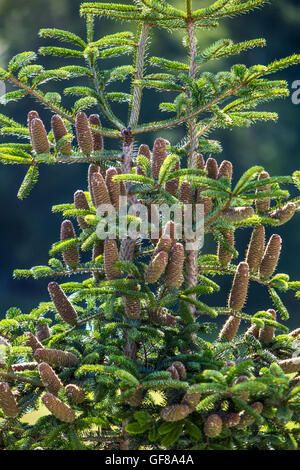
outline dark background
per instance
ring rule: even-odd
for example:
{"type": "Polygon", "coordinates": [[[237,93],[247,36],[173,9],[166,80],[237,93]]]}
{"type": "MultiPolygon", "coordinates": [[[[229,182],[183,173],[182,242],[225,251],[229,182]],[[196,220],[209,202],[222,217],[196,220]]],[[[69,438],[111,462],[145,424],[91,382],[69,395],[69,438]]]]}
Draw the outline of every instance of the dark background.
{"type": "MultiPolygon", "coordinates": [[[[0,318],[10,306],[18,306],[27,313],[41,301],[48,300],[45,281],[19,281],[11,279],[13,268],[26,268],[36,265],[47,264],[49,247],[59,238],[60,216],[51,214],[51,205],[65,202],[71,202],[76,189],[86,189],[86,165],[59,165],[52,167],[41,167],[40,180],[28,199],[20,201],[15,197],[24,175],[24,168],[0,166],[0,207],[1,213],[0,248],[0,318]]],[[[300,105],[295,106],[290,98],[267,105],[264,109],[278,111],[280,118],[277,124],[259,124],[249,129],[219,132],[210,136],[221,140],[224,149],[223,154],[215,156],[219,162],[225,158],[233,161],[235,178],[239,177],[244,170],[255,164],[263,165],[273,175],[288,174],[299,168],[300,105]]],[[[264,64],[281,57],[300,52],[300,6],[298,0],[273,0],[270,5],[234,19],[223,21],[219,29],[211,32],[198,33],[198,46],[206,46],[216,39],[231,37],[234,41],[263,37],[267,38],[267,48],[250,51],[228,61],[219,61],[216,65],[217,69],[228,68],[233,63],[244,63],[249,66],[258,63],[264,64]]],[[[72,31],[85,37],[85,24],[78,14],[80,0],[0,0],[0,65],[4,67],[11,56],[24,50],[36,50],[41,45],[48,45],[49,41],[41,40],[37,34],[41,27],[55,27],[72,31]]],[[[299,252],[300,248],[299,217],[295,217],[290,223],[277,229],[284,240],[279,272],[288,272],[292,279],[300,279],[299,252]]],[[[180,38],[181,33],[171,35],[163,31],[157,31],[148,53],[184,61],[185,51],[180,38]]],[[[28,98],[16,103],[9,104],[6,109],[0,104],[0,112],[7,113],[25,123],[27,111],[37,109],[49,127],[50,114],[28,98]]],[[[146,122],[167,117],[157,110],[160,101],[168,101],[168,97],[146,91],[142,116],[146,122]]],[[[247,310],[251,313],[271,306],[263,290],[255,286],[250,287],[247,310]]],[[[120,30],[131,29],[135,26],[102,19],[96,21],[98,37],[120,30]]],[[[291,293],[283,296],[291,314],[290,326],[299,326],[299,303],[291,293]]],[[[300,65],[277,74],[276,78],[286,79],[291,87],[294,80],[300,80],[300,65]]],[[[242,257],[250,235],[249,230],[242,230],[238,246],[242,257]]],[[[168,137],[173,142],[182,135],[183,129],[162,133],[162,137],[168,137]]],[[[55,60],[41,58],[47,69],[58,65],[55,60]]],[[[194,0],[194,8],[199,8],[210,2],[194,0]]],[[[222,293],[215,302],[223,305],[227,294],[222,293]]],[[[143,142],[151,144],[154,136],[147,133],[143,142]]],[[[207,252],[212,245],[208,239],[203,250],[207,252]]],[[[45,85],[50,90],[55,90],[59,84],[45,85]]],[[[116,142],[106,141],[106,147],[111,148],[116,142]]],[[[118,62],[128,63],[128,57],[118,62]]],[[[179,0],[173,4],[181,5],[183,0],[179,0]]],[[[62,103],[66,106],[71,103],[66,100],[62,103]]],[[[127,118],[124,110],[122,118],[127,118]]],[[[273,232],[268,228],[268,236],[273,232]]],[[[224,281],[227,290],[229,285],[224,281]]]]}

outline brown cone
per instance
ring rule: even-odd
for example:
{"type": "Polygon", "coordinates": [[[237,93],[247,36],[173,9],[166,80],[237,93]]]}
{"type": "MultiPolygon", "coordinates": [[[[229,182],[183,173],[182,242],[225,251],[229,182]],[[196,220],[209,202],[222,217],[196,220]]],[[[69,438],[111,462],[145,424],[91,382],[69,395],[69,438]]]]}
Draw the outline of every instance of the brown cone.
{"type": "MultiPolygon", "coordinates": [[[[91,128],[92,137],[93,141],[93,151],[102,151],[104,147],[102,135],[95,131],[91,128]]],[[[99,116],[100,115],[94,114],[89,116],[89,122],[92,127],[93,126],[101,127],[101,122],[99,116]]]]}
{"type": "MultiPolygon", "coordinates": [[[[63,259],[67,267],[71,269],[76,269],[78,266],[80,261],[79,254],[79,249],[77,245],[75,245],[68,249],[62,252],[63,259]]],[[[72,239],[76,238],[75,230],[71,221],[69,220],[64,220],[61,225],[60,238],[61,241],[72,239]]]]}
{"type": "Polygon", "coordinates": [[[249,329],[245,332],[245,336],[250,335],[255,336],[253,337],[258,338],[259,334],[259,327],[255,324],[252,325],[252,326],[248,328],[249,329]]]}
{"type": "Polygon", "coordinates": [[[90,155],[93,149],[93,138],[88,119],[85,113],[81,112],[76,115],[76,124],[75,124],[77,140],[79,147],[82,152],[87,155],[90,155]]]}
{"type": "Polygon", "coordinates": [[[32,143],[32,138],[31,125],[33,120],[36,119],[40,119],[40,117],[37,111],[33,110],[29,112],[27,116],[27,122],[29,133],[30,139],[32,143]]]}
{"type": "Polygon", "coordinates": [[[43,346],[35,336],[30,332],[26,332],[25,334],[26,338],[26,343],[25,341],[26,346],[31,347],[34,353],[37,349],[43,348],[43,346]]]}
{"type": "Polygon", "coordinates": [[[228,178],[231,182],[232,178],[233,172],[232,164],[230,161],[224,160],[221,164],[219,168],[218,175],[217,179],[224,177],[228,178]]]}
{"type": "Polygon", "coordinates": [[[91,186],[93,196],[94,206],[96,210],[99,206],[104,204],[111,205],[111,201],[107,187],[104,179],[101,173],[95,173],[92,175],[91,186]]]}
{"type": "Polygon", "coordinates": [[[241,320],[239,318],[232,316],[230,316],[223,326],[223,327],[220,333],[219,338],[228,341],[232,341],[236,335],[238,331],[240,324],[241,320]]]}
{"type": "Polygon", "coordinates": [[[184,365],[183,363],[179,361],[175,361],[172,365],[173,366],[177,369],[179,376],[179,377],[181,380],[185,380],[187,373],[186,375],[186,370],[184,365]]]}
{"type": "Polygon", "coordinates": [[[168,263],[168,253],[161,251],[152,259],[148,268],[145,274],[145,281],[151,284],[157,282],[165,270],[168,263]]]}
{"type": "Polygon", "coordinates": [[[184,279],[183,275],[184,255],[184,246],[180,243],[175,243],[171,250],[170,255],[169,261],[165,271],[165,285],[169,287],[178,288],[182,285],[184,279]]]}
{"type": "Polygon", "coordinates": [[[131,296],[125,296],[124,299],[124,303],[125,313],[128,318],[132,320],[136,320],[139,319],[141,311],[141,307],[140,300],[131,296]]]}
{"type": "Polygon", "coordinates": [[[111,202],[116,210],[120,209],[119,208],[120,189],[120,185],[119,181],[113,181],[113,177],[119,174],[115,168],[110,168],[106,170],[106,177],[105,181],[107,186],[111,202]]]}
{"type": "Polygon", "coordinates": [[[0,382],[0,406],[6,416],[14,418],[18,415],[18,409],[16,401],[14,396],[10,388],[9,384],[4,382],[0,382]]]}
{"type": "Polygon", "coordinates": [[[202,192],[201,190],[197,190],[196,196],[197,198],[197,204],[203,204],[204,208],[204,217],[207,217],[209,213],[212,208],[213,204],[211,199],[207,197],[202,198],[202,192]]]}
{"type": "Polygon", "coordinates": [[[172,365],[167,368],[167,371],[171,373],[171,378],[174,380],[180,380],[180,377],[178,371],[174,365],[172,365]]]}
{"type": "Polygon", "coordinates": [[[268,278],[272,276],[276,268],[280,256],[282,241],[281,237],[279,235],[273,234],[270,239],[266,247],[261,264],[259,270],[259,275],[264,278],[268,278]]]}
{"type": "Polygon", "coordinates": [[[75,404],[79,404],[83,402],[85,399],[85,394],[84,390],[76,385],[72,384],[68,384],[65,388],[67,396],[71,402],[75,404]]]}
{"type": "Polygon", "coordinates": [[[290,374],[290,373],[299,372],[300,370],[300,357],[295,357],[290,359],[280,360],[278,363],[279,365],[285,373],[290,374]]]}
{"type": "Polygon", "coordinates": [[[246,254],[246,262],[248,263],[250,272],[256,273],[258,270],[262,260],[264,252],[265,244],[265,229],[263,225],[256,225],[253,230],[246,254]]]}
{"type": "Polygon", "coordinates": [[[218,178],[218,174],[219,170],[218,169],[218,165],[215,159],[213,158],[208,158],[206,162],[205,169],[207,172],[207,177],[215,180],[218,178]]]}
{"type": "Polygon", "coordinates": [[[116,242],[114,240],[106,239],[104,243],[104,269],[107,280],[119,279],[121,277],[121,273],[114,265],[119,258],[119,254],[116,242]]]}
{"type": "Polygon", "coordinates": [[[152,175],[154,180],[158,180],[159,172],[162,165],[167,156],[166,146],[170,144],[169,143],[168,141],[162,138],[157,138],[154,143],[153,151],[152,156],[152,175]]]}
{"type": "Polygon", "coordinates": [[[45,362],[55,367],[75,367],[78,363],[78,358],[73,354],[69,352],[61,350],[46,348],[41,349],[37,349],[34,354],[34,358],[39,362],[45,362]]]}
{"type": "Polygon", "coordinates": [[[95,204],[95,199],[93,194],[92,185],[92,178],[95,173],[100,173],[100,168],[98,165],[92,164],[89,166],[88,175],[88,187],[92,202],[94,207],[96,207],[95,204]]]}
{"type": "Polygon", "coordinates": [[[233,207],[235,208],[230,208],[222,212],[222,216],[226,221],[233,222],[239,222],[243,220],[251,217],[254,215],[254,211],[252,207],[233,207]]]}
{"type": "MultiPolygon", "coordinates": [[[[265,198],[261,199],[257,199],[255,202],[256,208],[259,213],[267,212],[270,208],[270,198],[265,198]]],[[[259,175],[258,180],[260,180],[265,179],[270,177],[269,173],[264,171],[259,175]]],[[[262,191],[270,190],[270,185],[266,185],[265,187],[260,188],[256,190],[256,193],[258,193],[262,191]]]]}
{"type": "Polygon", "coordinates": [[[166,309],[160,309],[154,312],[152,311],[149,312],[149,318],[152,323],[157,325],[166,326],[175,326],[176,324],[176,318],[166,312],[166,309]]]}
{"type": "MultiPolygon", "coordinates": [[[[150,149],[147,145],[141,144],[143,145],[140,145],[137,155],[142,155],[146,157],[150,162],[151,158],[151,154],[150,149]]],[[[137,174],[145,176],[145,174],[143,170],[140,166],[141,165],[137,165],[137,174]]]]}
{"type": "Polygon", "coordinates": [[[248,288],[249,272],[249,268],[247,262],[241,262],[238,266],[236,271],[228,301],[228,307],[234,310],[238,311],[242,310],[246,301],[247,294],[248,288]]]}
{"type": "Polygon", "coordinates": [[[61,421],[68,423],[72,423],[75,419],[75,413],[73,409],[69,406],[64,403],[52,394],[50,393],[44,393],[42,397],[42,401],[43,403],[47,408],[55,417],[61,421]]]}
{"type": "Polygon", "coordinates": [[[46,388],[48,392],[52,393],[53,395],[57,395],[59,391],[63,386],[63,384],[55,372],[50,365],[44,362],[39,364],[38,368],[41,379],[43,384],[46,388]]]}
{"type": "Polygon", "coordinates": [[[211,414],[206,420],[204,426],[204,434],[209,438],[214,438],[218,436],[221,433],[223,424],[222,421],[221,417],[217,414],[211,414]]]}
{"type": "Polygon", "coordinates": [[[39,341],[42,341],[49,338],[50,336],[50,332],[49,327],[47,323],[43,323],[45,324],[41,324],[37,325],[36,330],[36,336],[39,341]]]}
{"type": "Polygon", "coordinates": [[[186,204],[192,204],[194,200],[190,182],[186,181],[183,181],[181,184],[179,191],[179,199],[181,203],[186,204]]]}
{"type": "Polygon", "coordinates": [[[283,207],[276,210],[270,214],[271,217],[280,221],[280,225],[285,223],[289,221],[294,215],[295,214],[296,206],[294,203],[288,203],[283,207]]]}
{"type": "MultiPolygon", "coordinates": [[[[259,340],[263,343],[269,343],[273,340],[275,329],[275,328],[270,326],[266,326],[262,329],[260,329],[259,334],[259,340]]],[[[267,312],[271,314],[274,321],[276,321],[276,311],[272,309],[268,309],[267,312]]]]}
{"type": "MultiPolygon", "coordinates": [[[[240,415],[240,421],[238,425],[237,424],[237,429],[244,429],[246,428],[255,422],[255,418],[250,414],[245,411],[241,411],[239,415],[240,415]]],[[[256,402],[250,405],[252,409],[259,414],[261,414],[263,410],[263,404],[259,402],[256,402]]]]}
{"type": "MultiPolygon", "coordinates": [[[[176,196],[178,190],[179,184],[179,178],[175,178],[177,179],[170,180],[166,182],[165,186],[165,190],[169,193],[174,196],[176,196]]],[[[180,161],[178,160],[175,166],[173,171],[176,171],[180,170],[180,161]]]]}
{"type": "Polygon", "coordinates": [[[50,145],[46,131],[43,123],[41,119],[36,118],[31,121],[31,141],[33,148],[37,155],[44,154],[49,154],[50,152],[50,145]]]}
{"type": "MultiPolygon", "coordinates": [[[[124,181],[119,181],[120,187],[120,195],[124,197],[127,195],[126,186],[124,181]]],[[[117,167],[116,170],[118,174],[122,174],[122,169],[119,167],[117,167]]]]}
{"type": "Polygon", "coordinates": [[[173,405],[165,407],[161,412],[161,416],[164,421],[170,422],[174,422],[179,421],[187,417],[191,412],[191,410],[189,406],[185,404],[176,404],[178,405],[173,405]]]}
{"type": "MultiPolygon", "coordinates": [[[[217,253],[220,264],[224,267],[229,266],[227,265],[231,262],[233,255],[229,252],[224,245],[219,242],[218,245],[218,251],[217,253]]],[[[235,241],[234,232],[230,230],[227,230],[222,232],[222,233],[226,240],[230,245],[230,246],[234,247],[235,241]]]]}
{"type": "Polygon", "coordinates": [[[191,409],[192,410],[196,408],[200,400],[201,396],[201,395],[199,392],[195,393],[190,393],[186,392],[182,400],[182,403],[184,403],[188,405],[191,409]]]}
{"type": "Polygon", "coordinates": [[[240,421],[240,416],[238,413],[228,412],[221,415],[223,426],[229,428],[234,427],[238,425],[240,421]]]}
{"type": "MultiPolygon", "coordinates": [[[[89,205],[86,197],[84,192],[80,190],[77,190],[74,195],[74,204],[76,209],[81,210],[90,210],[89,205]]],[[[89,227],[89,226],[85,221],[83,216],[78,216],[77,219],[78,224],[82,230],[83,230],[89,227]]]]}
{"type": "MultiPolygon", "coordinates": [[[[56,144],[66,135],[68,134],[68,131],[64,122],[60,116],[58,115],[54,115],[51,119],[51,125],[54,137],[56,144]]],[[[71,143],[67,141],[61,146],[60,145],[59,152],[65,155],[70,155],[71,153],[71,143]]]]}
{"type": "Polygon", "coordinates": [[[48,289],[51,299],[54,304],[56,309],[63,321],[73,326],[77,325],[78,319],[77,313],[75,309],[64,292],[59,285],[55,282],[48,283],[48,289]]]}
{"type": "Polygon", "coordinates": [[[21,363],[13,364],[11,367],[14,372],[22,372],[28,370],[34,370],[37,368],[38,364],[35,362],[26,362],[28,363],[23,362],[21,363]]]}

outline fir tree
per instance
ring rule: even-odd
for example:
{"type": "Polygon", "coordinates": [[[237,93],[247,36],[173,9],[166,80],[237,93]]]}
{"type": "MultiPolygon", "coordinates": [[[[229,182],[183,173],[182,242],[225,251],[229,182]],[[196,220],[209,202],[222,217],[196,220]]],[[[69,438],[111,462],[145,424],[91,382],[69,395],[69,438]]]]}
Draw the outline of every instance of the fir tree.
{"type": "MultiPolygon", "coordinates": [[[[151,448],[211,450],[260,449],[299,449],[299,377],[300,361],[296,354],[300,330],[291,331],[282,323],[290,317],[281,297],[291,290],[300,298],[300,282],[290,280],[289,274],[277,273],[282,240],[279,234],[273,234],[266,243],[264,226],[276,228],[290,220],[299,209],[300,171],[288,176],[272,176],[261,165],[250,168],[233,185],[231,161],[211,157],[222,151],[221,143],[209,138],[214,130],[249,126],[260,121],[277,121],[276,113],[258,110],[258,106],[274,99],[288,96],[287,81],[270,79],[270,75],[300,62],[300,55],[293,55],[265,65],[246,66],[238,62],[228,70],[216,73],[206,71],[206,63],[266,45],[262,38],[236,43],[229,39],[219,40],[206,49],[201,49],[201,30],[217,27],[222,18],[234,17],[263,5],[267,0],[217,0],[208,7],[196,9],[191,0],[181,1],[180,9],[162,0],[137,0],[131,4],[81,3],[80,13],[86,24],[86,37],[82,38],[68,31],[49,28],[40,30],[40,37],[60,40],[66,45],[40,47],[39,56],[52,55],[67,64],[47,71],[34,51],[23,52],[12,58],[6,70],[0,68],[0,78],[17,89],[4,95],[5,102],[29,96],[51,112],[48,122],[43,122],[35,109],[28,114],[27,127],[1,113],[0,118],[1,135],[12,139],[0,145],[0,159],[3,164],[25,165],[27,171],[18,193],[20,199],[26,198],[36,183],[42,166],[63,163],[88,164],[88,188],[75,189],[74,201],[54,206],[52,211],[62,213],[60,240],[53,244],[48,265],[14,270],[15,278],[49,278],[49,297],[28,314],[13,306],[0,323],[1,348],[5,350],[5,360],[0,363],[0,446],[7,450],[62,449],[134,449],[151,448]],[[139,201],[149,208],[148,223],[158,227],[158,236],[147,241],[130,238],[99,239],[97,227],[103,222],[96,210],[104,203],[119,209],[119,196],[126,196],[129,208],[139,201]],[[154,203],[204,205],[204,236],[213,236],[216,242],[216,254],[201,254],[198,249],[188,249],[189,239],[177,240],[175,222],[156,219],[150,208],[154,203]],[[158,28],[182,33],[187,60],[183,63],[151,55],[150,42],[158,28]],[[158,122],[140,122],[145,88],[164,92],[160,110],[171,116],[158,122]],[[267,289],[270,299],[270,309],[246,313],[248,285],[256,282],[267,289]],[[97,16],[137,25],[134,31],[124,31],[102,37],[98,35],[97,16]],[[232,277],[232,287],[225,305],[217,306],[206,297],[220,290],[215,275],[232,277]],[[76,96],[72,109],[65,110],[61,93],[46,93],[44,84],[52,79],[66,83],[62,94],[76,96]],[[249,243],[245,257],[236,251],[235,242],[239,228],[249,228],[249,243]],[[181,125],[187,130],[183,141],[169,143],[160,132],[181,125]],[[43,405],[51,412],[29,425],[20,418],[43,405]],[[128,65],[107,66],[107,59],[115,59],[129,55],[128,65]],[[96,426],[102,430],[96,440],[87,440],[83,435],[96,426]],[[152,150],[141,142],[145,133],[155,133],[152,150]],[[117,105],[128,107],[128,121],[120,119],[117,105]],[[116,91],[116,83],[130,83],[128,92],[116,91]],[[215,318],[225,317],[224,325],[218,335],[215,318]],[[106,150],[107,141],[116,142],[115,149],[106,150]],[[81,275],[76,282],[68,280],[69,275],[81,275]]],[[[138,222],[139,218],[129,215],[125,223],[138,222]]]]}

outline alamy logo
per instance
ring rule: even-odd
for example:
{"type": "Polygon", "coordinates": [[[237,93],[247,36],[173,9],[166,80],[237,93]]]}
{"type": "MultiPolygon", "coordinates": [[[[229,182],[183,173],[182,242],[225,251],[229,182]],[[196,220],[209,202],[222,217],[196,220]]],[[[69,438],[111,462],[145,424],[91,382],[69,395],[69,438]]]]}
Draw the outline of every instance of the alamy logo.
{"type": "Polygon", "coordinates": [[[173,237],[177,240],[186,240],[186,250],[198,250],[203,247],[204,239],[204,208],[203,204],[196,204],[193,208],[193,204],[175,204],[171,205],[163,204],[152,204],[148,206],[139,203],[128,206],[127,197],[121,196],[119,199],[119,208],[117,211],[114,206],[110,204],[102,204],[97,207],[97,217],[99,220],[96,231],[97,235],[100,240],[111,239],[123,239],[130,238],[136,240],[165,238],[169,238],[173,237]],[[161,227],[166,227],[168,222],[172,220],[174,222],[175,232],[171,234],[165,231],[161,234],[161,227]]]}
{"type": "Polygon", "coordinates": [[[295,90],[292,94],[292,103],[295,105],[299,105],[300,103],[300,80],[295,80],[292,84],[292,89],[296,89],[295,90]]]}
{"type": "Polygon", "coordinates": [[[0,81],[0,103],[3,102],[4,97],[6,93],[6,86],[4,81],[0,81]]]}

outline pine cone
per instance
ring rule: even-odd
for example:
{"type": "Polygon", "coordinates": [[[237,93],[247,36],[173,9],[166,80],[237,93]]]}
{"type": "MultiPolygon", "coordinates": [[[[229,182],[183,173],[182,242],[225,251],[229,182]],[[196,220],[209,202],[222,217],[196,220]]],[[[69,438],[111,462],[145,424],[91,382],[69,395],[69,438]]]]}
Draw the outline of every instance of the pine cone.
{"type": "Polygon", "coordinates": [[[165,407],[162,411],[161,414],[161,418],[165,421],[170,422],[174,422],[179,421],[185,418],[190,414],[191,410],[189,406],[184,404],[176,404],[178,405],[173,405],[165,407]]]}
{"type": "Polygon", "coordinates": [[[205,167],[205,163],[203,155],[201,153],[197,153],[196,158],[196,168],[199,169],[203,169],[204,171],[205,167]]]}
{"type": "Polygon", "coordinates": [[[110,168],[106,170],[106,177],[105,181],[107,186],[111,202],[116,210],[120,209],[119,208],[120,189],[120,185],[119,181],[113,181],[113,177],[119,174],[115,168],[110,168]]]}
{"type": "Polygon", "coordinates": [[[121,277],[121,273],[114,265],[119,258],[119,254],[116,242],[114,240],[106,239],[104,243],[104,269],[107,280],[119,279],[121,277]]]}
{"type": "Polygon", "coordinates": [[[207,217],[209,213],[212,208],[213,204],[211,199],[207,197],[202,198],[202,192],[201,190],[197,190],[196,197],[197,198],[196,200],[197,204],[203,204],[204,208],[203,209],[204,213],[204,217],[207,217]]]}
{"type": "Polygon", "coordinates": [[[96,202],[93,194],[92,183],[92,179],[94,174],[100,173],[100,168],[98,165],[92,164],[89,166],[88,173],[88,187],[92,202],[94,207],[96,207],[96,202]]]}
{"type": "Polygon", "coordinates": [[[239,222],[245,219],[247,219],[253,216],[254,212],[253,208],[249,206],[250,207],[236,207],[227,209],[223,211],[222,212],[222,216],[226,221],[234,223],[235,222],[239,222]]]}
{"type": "Polygon", "coordinates": [[[218,175],[217,179],[224,177],[228,178],[231,182],[232,179],[233,171],[232,163],[230,161],[224,160],[221,164],[218,171],[218,175]]]}
{"type": "Polygon", "coordinates": [[[43,384],[46,388],[48,392],[52,393],[53,395],[57,395],[59,391],[63,386],[63,384],[55,372],[50,365],[44,362],[43,362],[39,364],[38,368],[41,379],[43,384]]]}
{"type": "Polygon", "coordinates": [[[208,158],[206,162],[205,169],[207,172],[207,177],[216,180],[218,177],[219,170],[218,169],[218,165],[215,159],[213,158],[208,158]]]}
{"type": "Polygon", "coordinates": [[[278,363],[279,365],[286,374],[288,374],[300,371],[300,357],[295,357],[290,359],[280,360],[278,363]]]}
{"type": "MultiPolygon", "coordinates": [[[[270,198],[265,198],[261,199],[257,199],[255,202],[256,208],[259,213],[267,212],[270,208],[270,198]]],[[[270,177],[269,173],[264,171],[259,175],[258,179],[259,181],[270,177]]],[[[264,187],[259,188],[256,190],[256,194],[257,194],[262,191],[266,191],[271,189],[271,185],[267,185],[264,187]]]]}
{"type": "MultiPolygon", "coordinates": [[[[255,418],[251,415],[245,411],[241,411],[239,415],[240,415],[240,421],[238,425],[235,427],[238,429],[244,429],[246,428],[255,422],[255,418]]],[[[263,410],[263,404],[259,402],[256,402],[251,405],[251,408],[253,408],[253,410],[259,414],[261,414],[263,410]]]]}
{"type": "MultiPolygon", "coordinates": [[[[150,149],[147,145],[141,144],[143,145],[140,145],[137,155],[142,155],[146,157],[150,162],[151,158],[151,154],[150,149]]],[[[137,165],[137,174],[140,175],[145,176],[145,174],[143,170],[140,166],[141,165],[137,165]]]]}
{"type": "Polygon", "coordinates": [[[204,434],[209,438],[214,438],[218,436],[221,433],[223,424],[222,420],[218,414],[211,414],[206,420],[204,426],[204,434]]]}
{"type": "MultiPolygon", "coordinates": [[[[176,196],[178,190],[179,184],[179,178],[175,178],[175,179],[167,181],[165,184],[165,190],[170,194],[174,196],[176,196]]],[[[180,161],[178,160],[175,166],[173,171],[177,171],[180,170],[180,161]]]]}
{"type": "Polygon", "coordinates": [[[41,324],[37,325],[36,330],[36,336],[39,341],[42,341],[49,338],[50,336],[50,332],[49,327],[47,323],[43,323],[45,324],[41,324]]]}
{"type": "Polygon", "coordinates": [[[219,338],[228,341],[232,341],[236,335],[238,331],[240,324],[241,320],[239,318],[232,316],[230,316],[223,326],[223,327],[220,333],[219,338]]]}
{"type": "MultiPolygon", "coordinates": [[[[226,248],[223,244],[219,242],[218,245],[218,251],[217,253],[220,264],[224,267],[225,267],[229,265],[231,261],[233,256],[226,248]]],[[[226,240],[230,245],[230,246],[234,247],[235,244],[235,240],[234,231],[228,230],[222,232],[223,235],[226,240]]]]}
{"type": "MultiPolygon", "coordinates": [[[[120,187],[120,194],[122,197],[126,197],[127,196],[127,192],[126,188],[125,183],[124,181],[119,181],[120,187]]],[[[117,167],[116,170],[118,174],[123,174],[122,171],[123,170],[119,167],[117,167]]]]}
{"type": "MultiPolygon", "coordinates": [[[[102,240],[100,240],[96,242],[93,247],[92,260],[94,261],[100,256],[104,254],[104,241],[102,240]]],[[[101,276],[99,271],[93,271],[93,277],[96,279],[100,279],[101,276]]]]}
{"type": "Polygon", "coordinates": [[[270,216],[271,217],[280,221],[280,225],[285,223],[289,221],[294,215],[295,214],[296,206],[294,203],[287,203],[284,207],[280,208],[279,208],[271,213],[270,216]]]}
{"type": "Polygon", "coordinates": [[[78,319],[77,313],[75,309],[64,292],[59,285],[55,282],[48,283],[48,289],[51,299],[54,304],[56,309],[63,321],[73,326],[77,325],[78,319]]]}
{"type": "Polygon", "coordinates": [[[193,204],[194,199],[191,187],[191,183],[188,181],[183,181],[181,184],[179,191],[179,199],[181,203],[186,204],[193,204]]]}
{"type": "Polygon", "coordinates": [[[26,362],[28,363],[22,362],[23,363],[18,363],[11,365],[13,372],[21,372],[29,370],[34,370],[37,368],[38,364],[35,362],[26,362]]]}
{"type": "Polygon", "coordinates": [[[265,244],[265,229],[263,225],[256,225],[253,230],[247,250],[246,255],[246,262],[248,263],[250,272],[256,273],[258,270],[262,260],[264,252],[265,244]]]}
{"type": "Polygon", "coordinates": [[[247,262],[241,262],[238,266],[236,271],[228,301],[228,307],[232,309],[237,311],[242,310],[246,301],[247,294],[248,288],[249,272],[249,268],[247,262]]]}
{"type": "Polygon", "coordinates": [[[87,155],[90,155],[93,149],[93,137],[87,116],[84,112],[81,112],[76,115],[76,124],[75,124],[77,140],[79,147],[82,152],[87,155]]]}
{"type": "Polygon", "coordinates": [[[152,155],[152,175],[154,180],[158,180],[159,172],[162,165],[167,156],[166,146],[170,144],[168,141],[162,138],[157,138],[154,143],[152,155]]]}
{"type": "Polygon", "coordinates": [[[171,373],[171,378],[174,380],[180,380],[179,372],[178,372],[177,368],[173,365],[172,365],[167,368],[167,371],[171,373]]]}
{"type": "Polygon", "coordinates": [[[259,334],[259,327],[255,324],[252,325],[252,326],[248,328],[249,329],[245,332],[245,336],[250,335],[255,336],[253,337],[258,338],[259,334]]]}
{"type": "MultiPolygon", "coordinates": [[[[259,340],[263,343],[269,343],[273,340],[275,329],[275,328],[270,326],[266,326],[262,329],[260,329],[259,334],[259,340]]],[[[272,309],[268,309],[267,312],[271,314],[274,321],[276,321],[276,311],[272,309]]]]}
{"type": "Polygon", "coordinates": [[[74,384],[68,384],[65,388],[68,399],[73,403],[77,405],[78,404],[82,403],[85,399],[85,393],[83,389],[74,384]]]}
{"type": "Polygon", "coordinates": [[[169,287],[178,288],[181,286],[184,280],[183,274],[184,256],[184,246],[180,243],[175,243],[171,250],[170,254],[170,258],[165,271],[165,285],[169,287]]]}
{"type": "MultiPolygon", "coordinates": [[[[73,270],[77,268],[79,264],[80,260],[79,255],[79,249],[77,245],[75,245],[70,248],[63,251],[62,256],[66,266],[73,270]]],[[[61,241],[72,239],[76,238],[74,227],[70,220],[64,220],[61,225],[60,238],[61,241]]]]}
{"type": "MultiPolygon", "coordinates": [[[[92,137],[93,141],[93,151],[102,151],[104,147],[102,135],[91,128],[92,137]]],[[[101,122],[98,114],[92,114],[94,115],[90,115],[89,120],[90,126],[95,126],[100,128],[101,126],[101,122]]]]}
{"type": "Polygon", "coordinates": [[[18,415],[18,409],[16,401],[14,396],[10,388],[9,384],[4,382],[0,382],[0,406],[6,416],[14,418],[18,415]]]}
{"type": "Polygon", "coordinates": [[[173,366],[177,369],[179,376],[179,377],[181,380],[185,380],[186,378],[186,371],[185,367],[183,363],[179,361],[175,361],[172,365],[173,366]]]}
{"type": "Polygon", "coordinates": [[[189,409],[194,410],[197,406],[200,401],[201,395],[200,393],[188,393],[187,391],[182,400],[182,403],[186,404],[191,408],[189,409]]]}
{"type": "Polygon", "coordinates": [[[222,421],[224,427],[229,428],[237,426],[239,424],[240,420],[241,419],[239,414],[237,413],[232,412],[228,412],[226,413],[222,413],[221,417],[222,421]]]}
{"type": "Polygon", "coordinates": [[[27,347],[31,347],[32,351],[34,352],[38,349],[42,349],[43,347],[43,346],[37,338],[30,332],[25,332],[24,335],[26,336],[26,340],[25,344],[27,347]]]}
{"type": "MultiPolygon", "coordinates": [[[[89,204],[86,197],[84,192],[80,190],[79,190],[75,192],[74,197],[74,203],[75,209],[80,210],[89,210],[89,204]]],[[[78,215],[77,220],[79,227],[83,230],[90,227],[88,225],[83,216],[79,216],[78,215]]]]}
{"type": "Polygon", "coordinates": [[[157,325],[166,326],[175,326],[176,324],[176,318],[171,315],[167,313],[166,309],[159,309],[155,312],[151,311],[149,313],[149,318],[152,323],[157,325]]]}
{"type": "Polygon", "coordinates": [[[107,187],[104,179],[101,173],[95,173],[92,175],[91,188],[93,196],[92,198],[95,209],[97,209],[99,206],[104,204],[111,205],[111,201],[107,187]]]}
{"type": "Polygon", "coordinates": [[[146,269],[145,278],[146,282],[152,284],[158,281],[158,280],[164,272],[167,266],[168,262],[168,255],[165,251],[161,251],[152,259],[149,266],[147,270],[146,269]]]}
{"type": "MultiPolygon", "coordinates": [[[[68,131],[64,122],[60,116],[58,115],[54,115],[51,119],[51,125],[54,137],[56,144],[66,135],[68,134],[68,131]]],[[[71,143],[67,141],[65,141],[61,147],[60,145],[59,152],[65,155],[70,155],[71,153],[71,143]]]]}
{"type": "Polygon", "coordinates": [[[132,320],[137,320],[140,316],[141,311],[141,307],[139,299],[137,299],[131,296],[125,296],[124,299],[124,303],[125,313],[128,318],[132,320]]]}
{"type": "Polygon", "coordinates": [[[261,264],[259,269],[259,273],[260,277],[267,278],[272,276],[276,268],[280,256],[282,241],[281,237],[279,235],[273,234],[270,239],[266,247],[261,264]]]}
{"type": "Polygon", "coordinates": [[[42,401],[43,403],[46,407],[55,417],[61,421],[68,423],[70,423],[74,422],[75,418],[75,413],[73,409],[69,406],[64,403],[52,394],[50,393],[44,393],[42,397],[42,401]]]}
{"type": "Polygon", "coordinates": [[[29,132],[30,140],[32,143],[32,136],[31,125],[33,120],[36,119],[40,119],[40,117],[37,111],[33,110],[29,112],[27,116],[27,124],[29,132]]]}
{"type": "Polygon", "coordinates": [[[36,118],[31,121],[30,135],[31,133],[31,141],[33,148],[37,155],[44,154],[49,154],[50,152],[50,145],[46,131],[43,123],[41,119],[36,118]]]}
{"type": "Polygon", "coordinates": [[[69,352],[61,350],[46,348],[41,349],[37,349],[34,354],[34,358],[39,362],[45,362],[55,367],[75,367],[78,363],[78,358],[73,354],[69,352]]]}

